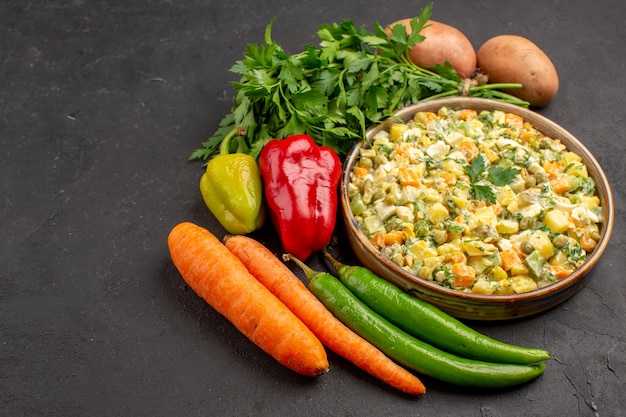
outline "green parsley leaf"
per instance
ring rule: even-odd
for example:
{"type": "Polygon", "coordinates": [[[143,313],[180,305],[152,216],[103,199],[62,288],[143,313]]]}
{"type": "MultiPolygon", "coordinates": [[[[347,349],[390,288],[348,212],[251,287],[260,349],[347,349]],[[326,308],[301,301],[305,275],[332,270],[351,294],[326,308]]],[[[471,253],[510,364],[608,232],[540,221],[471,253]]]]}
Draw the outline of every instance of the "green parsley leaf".
{"type": "Polygon", "coordinates": [[[317,107],[325,107],[328,101],[327,97],[318,90],[316,89],[312,89],[305,91],[299,92],[292,95],[293,104],[297,109],[306,111],[311,110],[317,107]]]}
{"type": "Polygon", "coordinates": [[[366,45],[370,46],[371,47],[378,47],[382,45],[386,45],[389,41],[378,36],[373,36],[367,35],[362,37],[362,42],[366,45]]]}
{"type": "Polygon", "coordinates": [[[504,186],[510,184],[520,171],[518,168],[493,166],[488,169],[488,161],[485,155],[479,153],[472,161],[470,165],[463,166],[465,173],[470,177],[471,189],[475,198],[494,204],[497,202],[495,193],[491,185],[498,186],[504,186]],[[486,180],[492,184],[482,183],[478,183],[486,180]]]}
{"type": "Polygon", "coordinates": [[[290,58],[284,62],[278,75],[279,79],[285,82],[290,92],[297,92],[301,84],[300,81],[304,80],[304,73],[297,60],[290,58]]]}
{"type": "Polygon", "coordinates": [[[369,69],[366,73],[361,82],[363,88],[367,89],[373,86],[373,87],[378,88],[382,88],[376,84],[380,76],[378,64],[374,61],[371,65],[369,69]]]}
{"type": "Polygon", "coordinates": [[[464,231],[464,227],[460,224],[448,221],[445,224],[445,228],[449,231],[454,234],[460,234],[464,231]]]}
{"type": "Polygon", "coordinates": [[[461,79],[456,71],[448,61],[446,61],[444,65],[438,64],[431,68],[434,71],[441,75],[443,75],[447,78],[455,80],[462,83],[462,79],[461,79]]]}
{"type": "Polygon", "coordinates": [[[351,106],[346,112],[350,114],[356,118],[358,122],[362,129],[366,128],[365,127],[365,116],[361,110],[361,109],[355,106],[351,106]]]}
{"type": "Polygon", "coordinates": [[[487,179],[497,186],[504,186],[510,184],[521,171],[519,168],[509,167],[504,167],[494,166],[490,168],[487,179]]]}
{"type": "Polygon", "coordinates": [[[362,58],[357,58],[352,61],[348,67],[348,72],[353,73],[357,73],[361,71],[365,71],[369,69],[370,65],[373,63],[373,59],[369,57],[366,57],[362,58]]]}
{"type": "Polygon", "coordinates": [[[489,203],[494,204],[497,202],[495,193],[490,185],[484,184],[472,184],[472,191],[476,199],[482,200],[489,203]]]}
{"type": "Polygon", "coordinates": [[[334,68],[323,69],[319,74],[318,79],[312,83],[311,87],[318,90],[327,97],[331,95],[333,92],[340,76],[340,72],[334,68]]]}
{"type": "Polygon", "coordinates": [[[483,177],[487,166],[487,158],[482,154],[478,154],[472,161],[470,165],[464,166],[464,170],[470,178],[470,182],[473,183],[480,181],[483,177]]]}
{"type": "Polygon", "coordinates": [[[432,10],[433,4],[431,3],[422,10],[417,18],[413,18],[410,22],[411,29],[411,33],[408,38],[408,44],[409,48],[413,47],[415,44],[423,42],[425,38],[420,32],[422,31],[424,27],[429,26],[427,23],[430,18],[432,10]]]}

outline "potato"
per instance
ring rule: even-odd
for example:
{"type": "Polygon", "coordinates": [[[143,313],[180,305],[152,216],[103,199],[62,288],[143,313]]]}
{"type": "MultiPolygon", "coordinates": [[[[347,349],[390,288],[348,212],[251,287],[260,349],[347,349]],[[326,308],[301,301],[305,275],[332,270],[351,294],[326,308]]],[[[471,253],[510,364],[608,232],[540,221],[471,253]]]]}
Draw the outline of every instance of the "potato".
{"type": "MultiPolygon", "coordinates": [[[[411,61],[420,67],[429,69],[438,64],[444,65],[446,61],[454,68],[461,78],[467,78],[472,76],[476,68],[476,53],[474,47],[466,36],[459,30],[449,25],[437,21],[429,20],[420,33],[426,38],[421,42],[417,44],[411,49],[410,56],[411,61]]],[[[391,24],[386,31],[390,34],[390,28],[397,24],[404,24],[407,29],[407,33],[411,33],[410,19],[402,19],[391,24]]]]}
{"type": "Polygon", "coordinates": [[[557,93],[559,86],[559,81],[556,69],[550,59],[538,46],[528,39],[518,35],[500,35],[487,40],[479,49],[477,55],[477,63],[480,70],[487,75],[489,83],[522,83],[522,89],[509,89],[504,91],[527,101],[532,106],[541,107],[547,105],[557,93]]]}

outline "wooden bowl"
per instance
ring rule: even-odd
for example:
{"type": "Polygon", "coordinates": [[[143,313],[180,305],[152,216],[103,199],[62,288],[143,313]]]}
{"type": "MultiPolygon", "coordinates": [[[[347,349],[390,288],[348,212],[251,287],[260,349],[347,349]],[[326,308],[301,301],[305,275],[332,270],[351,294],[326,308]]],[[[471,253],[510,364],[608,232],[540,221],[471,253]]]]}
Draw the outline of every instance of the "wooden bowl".
{"type": "MultiPolygon", "coordinates": [[[[536,314],[549,309],[563,302],[582,288],[590,271],[599,260],[608,244],[612,230],[614,217],[613,199],[608,181],[601,167],[594,157],[580,141],[559,125],[536,112],[517,106],[494,100],[462,97],[426,101],[404,108],[397,112],[397,116],[406,121],[412,118],[415,113],[422,111],[436,111],[445,105],[453,109],[500,110],[520,115],[545,135],[560,140],[570,150],[580,155],[587,167],[590,176],[596,181],[598,194],[604,214],[604,221],[601,225],[601,236],[594,251],[588,255],[585,263],[577,270],[566,278],[548,286],[529,292],[510,295],[481,295],[456,291],[418,277],[407,272],[394,263],[373,246],[359,228],[351,211],[348,190],[350,175],[358,158],[361,147],[365,146],[365,141],[356,144],[346,157],[341,183],[341,191],[340,200],[343,220],[345,224],[348,240],[355,254],[364,266],[413,295],[430,303],[458,318],[476,320],[503,320],[519,318],[536,314]]],[[[379,131],[386,128],[391,120],[368,130],[367,139],[371,138],[379,131]]]]}

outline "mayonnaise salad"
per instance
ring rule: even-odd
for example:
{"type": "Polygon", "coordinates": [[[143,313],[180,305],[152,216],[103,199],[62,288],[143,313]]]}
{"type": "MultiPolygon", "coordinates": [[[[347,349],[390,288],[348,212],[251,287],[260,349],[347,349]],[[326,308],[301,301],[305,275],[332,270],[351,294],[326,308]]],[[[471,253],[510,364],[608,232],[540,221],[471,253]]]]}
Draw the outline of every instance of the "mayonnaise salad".
{"type": "Polygon", "coordinates": [[[582,265],[599,240],[603,214],[595,183],[581,157],[568,149],[558,139],[547,137],[518,115],[501,111],[454,110],[444,107],[436,112],[419,112],[407,123],[392,123],[388,129],[379,131],[368,146],[362,148],[350,176],[348,192],[352,212],[360,229],[383,254],[404,270],[418,277],[459,291],[488,295],[503,295],[528,292],[548,285],[566,277],[582,265]]]}

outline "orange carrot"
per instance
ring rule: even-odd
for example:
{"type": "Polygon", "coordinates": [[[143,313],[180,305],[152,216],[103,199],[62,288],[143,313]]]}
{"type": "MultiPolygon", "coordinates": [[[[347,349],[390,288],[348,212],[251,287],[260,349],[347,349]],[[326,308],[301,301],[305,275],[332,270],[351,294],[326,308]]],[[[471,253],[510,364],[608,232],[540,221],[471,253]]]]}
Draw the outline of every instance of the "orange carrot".
{"type": "Polygon", "coordinates": [[[564,168],[564,164],[563,162],[559,160],[560,161],[545,161],[542,165],[542,166],[548,175],[549,179],[555,178],[563,172],[564,168]]]}
{"type": "Polygon", "coordinates": [[[381,249],[385,246],[385,240],[386,232],[384,231],[380,231],[370,238],[370,242],[375,246],[381,249]]]}
{"type": "Polygon", "coordinates": [[[510,126],[519,129],[523,127],[524,123],[524,119],[522,116],[512,113],[506,113],[505,116],[505,123],[510,126]]]}
{"type": "Polygon", "coordinates": [[[397,243],[398,244],[402,244],[404,241],[404,235],[402,231],[397,230],[393,230],[386,234],[384,238],[384,242],[385,246],[389,246],[397,243]]]}
{"type": "Polygon", "coordinates": [[[506,271],[511,270],[514,266],[522,264],[522,260],[518,254],[514,249],[507,249],[501,252],[502,268],[506,271]]]}
{"type": "Polygon", "coordinates": [[[570,275],[573,271],[570,269],[566,268],[562,265],[549,265],[549,270],[554,274],[557,279],[561,280],[565,278],[570,275]]]}
{"type": "Polygon", "coordinates": [[[253,277],[239,259],[235,256],[209,231],[189,222],[183,222],[174,227],[168,237],[168,244],[172,260],[187,284],[203,299],[238,328],[245,336],[284,366],[306,376],[317,376],[327,371],[328,361],[325,349],[317,337],[281,302],[266,288],[253,277]]]}
{"type": "Polygon", "coordinates": [[[455,287],[462,288],[466,288],[473,284],[475,280],[475,270],[470,266],[464,263],[454,263],[452,269],[452,273],[456,275],[457,277],[454,282],[455,287]]]}
{"type": "Polygon", "coordinates": [[[415,169],[407,168],[399,168],[398,172],[398,176],[400,183],[404,186],[411,186],[420,187],[420,180],[419,182],[420,175],[415,169]]]}
{"type": "Polygon", "coordinates": [[[557,194],[562,194],[571,189],[571,182],[567,174],[560,174],[548,180],[553,190],[557,194]]]}
{"type": "Polygon", "coordinates": [[[462,252],[455,252],[448,256],[450,257],[449,258],[450,262],[454,264],[460,263],[461,264],[466,264],[467,262],[467,256],[462,252]]]}
{"type": "Polygon", "coordinates": [[[447,185],[451,186],[456,184],[457,180],[457,179],[456,175],[450,172],[443,171],[439,173],[439,175],[447,185]]]}
{"type": "Polygon", "coordinates": [[[476,110],[466,109],[462,110],[461,110],[459,115],[459,119],[464,120],[469,120],[474,119],[477,117],[477,113],[476,110]]]}
{"type": "Polygon", "coordinates": [[[458,145],[457,149],[461,152],[468,162],[470,162],[479,154],[479,150],[474,142],[468,140],[464,140],[458,145]]]}
{"type": "Polygon", "coordinates": [[[574,238],[578,240],[584,250],[588,252],[592,251],[596,245],[596,241],[591,238],[590,234],[588,229],[584,228],[575,228],[567,232],[569,236],[574,238]]]}
{"type": "Polygon", "coordinates": [[[273,293],[305,323],[329,349],[353,363],[360,368],[393,387],[410,394],[423,394],[426,388],[416,376],[395,363],[375,347],[360,337],[332,315],[320,301],[313,295],[296,275],[277,257],[261,243],[247,236],[237,235],[225,237],[225,246],[240,259],[250,272],[254,276],[273,293]]]}
{"type": "Polygon", "coordinates": [[[359,166],[355,166],[353,170],[353,174],[355,177],[356,178],[360,178],[366,175],[368,171],[367,168],[359,166]]]}

